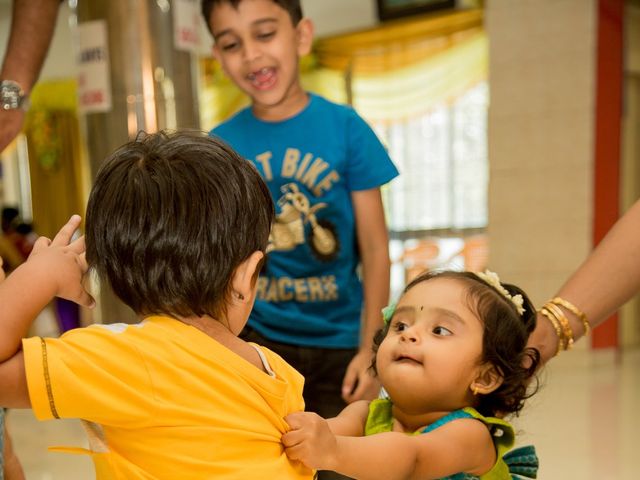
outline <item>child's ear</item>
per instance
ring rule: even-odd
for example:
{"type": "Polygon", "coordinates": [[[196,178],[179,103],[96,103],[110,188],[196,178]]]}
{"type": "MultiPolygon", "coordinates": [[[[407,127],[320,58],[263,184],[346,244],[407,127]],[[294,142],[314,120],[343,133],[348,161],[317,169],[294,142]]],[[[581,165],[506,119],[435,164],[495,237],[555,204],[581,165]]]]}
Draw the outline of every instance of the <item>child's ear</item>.
{"type": "Polygon", "coordinates": [[[477,376],[471,384],[470,387],[471,391],[475,394],[488,394],[496,390],[503,382],[503,377],[492,364],[486,363],[481,366],[477,376]]]}
{"type": "Polygon", "coordinates": [[[264,254],[262,251],[255,251],[237,267],[233,275],[232,282],[232,288],[235,294],[243,298],[250,298],[253,292],[257,270],[260,268],[264,254]]]}
{"type": "Polygon", "coordinates": [[[311,51],[313,41],[314,27],[312,21],[308,18],[302,18],[296,27],[298,43],[298,56],[303,56],[309,54],[311,51]]]}

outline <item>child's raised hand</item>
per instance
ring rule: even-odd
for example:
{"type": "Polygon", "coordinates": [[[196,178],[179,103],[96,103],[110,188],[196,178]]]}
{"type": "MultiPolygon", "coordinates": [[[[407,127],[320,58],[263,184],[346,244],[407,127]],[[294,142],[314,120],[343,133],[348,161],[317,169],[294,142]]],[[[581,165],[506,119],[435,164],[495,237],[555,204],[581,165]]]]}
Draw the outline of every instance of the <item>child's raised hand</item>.
{"type": "Polygon", "coordinates": [[[82,279],[88,268],[85,257],[85,249],[84,236],[72,241],[72,237],[82,221],[79,215],[73,215],[70,219],[60,230],[52,240],[45,237],[39,237],[35,243],[32,251],[26,263],[28,267],[32,268],[41,278],[50,278],[54,289],[53,295],[76,302],[80,305],[91,307],[95,306],[95,301],[82,286],[82,279]]]}
{"type": "Polygon", "coordinates": [[[286,416],[285,420],[291,429],[281,437],[288,459],[299,461],[309,468],[316,469],[331,470],[335,459],[337,448],[336,438],[330,429],[326,420],[313,412],[298,412],[286,416]]]}

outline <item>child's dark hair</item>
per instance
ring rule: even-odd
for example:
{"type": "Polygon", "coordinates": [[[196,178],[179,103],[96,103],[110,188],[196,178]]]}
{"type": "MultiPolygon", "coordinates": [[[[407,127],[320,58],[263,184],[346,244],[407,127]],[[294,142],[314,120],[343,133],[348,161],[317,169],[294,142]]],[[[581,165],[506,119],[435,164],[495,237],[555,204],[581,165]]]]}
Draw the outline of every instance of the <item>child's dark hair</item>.
{"type": "MultiPolygon", "coordinates": [[[[519,288],[511,284],[501,283],[511,296],[520,294],[523,298],[525,311],[521,316],[517,311],[514,304],[495,288],[471,272],[442,271],[421,273],[404,288],[404,294],[419,283],[438,278],[447,278],[461,281],[468,285],[468,306],[484,324],[483,343],[483,357],[480,361],[492,364],[503,378],[502,384],[494,391],[485,395],[478,395],[475,407],[482,415],[493,416],[499,414],[517,414],[524,405],[524,401],[537,391],[537,382],[530,389],[529,384],[540,361],[540,353],[536,348],[526,348],[528,339],[536,324],[536,311],[528,296],[519,288]]],[[[389,330],[389,324],[378,332],[374,341],[374,352],[377,352],[379,346],[389,330]]],[[[375,357],[373,367],[375,372],[375,357]]]]}
{"type": "Polygon", "coordinates": [[[122,146],[105,160],[98,172],[89,198],[86,215],[86,256],[90,266],[110,284],[116,295],[139,315],[163,314],[178,317],[209,315],[218,319],[225,314],[225,306],[230,293],[232,275],[237,267],[255,251],[265,251],[274,214],[274,208],[269,191],[255,168],[222,142],[203,133],[191,132],[140,134],[137,139],[122,146]]]}
{"type": "MultiPolygon", "coordinates": [[[[293,25],[297,26],[303,16],[300,0],[274,0],[272,1],[287,11],[291,19],[293,25]]],[[[239,4],[242,0],[202,0],[201,5],[201,11],[205,21],[210,31],[212,30],[210,22],[212,9],[217,5],[224,3],[228,3],[235,9],[237,9],[239,4]]]]}

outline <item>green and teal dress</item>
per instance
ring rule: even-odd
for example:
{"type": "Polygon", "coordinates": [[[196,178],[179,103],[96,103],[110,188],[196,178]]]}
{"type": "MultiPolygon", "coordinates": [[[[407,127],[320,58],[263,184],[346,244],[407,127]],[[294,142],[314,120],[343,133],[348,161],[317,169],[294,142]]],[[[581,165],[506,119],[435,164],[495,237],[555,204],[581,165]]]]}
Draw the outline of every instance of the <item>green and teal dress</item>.
{"type": "MultiPolygon", "coordinates": [[[[474,418],[484,423],[491,432],[497,454],[496,462],[490,471],[480,476],[463,473],[459,473],[446,477],[440,480],[490,480],[533,479],[537,478],[538,460],[534,447],[528,446],[510,450],[514,446],[515,436],[513,427],[504,420],[492,417],[485,417],[472,408],[466,408],[452,412],[431,424],[414,432],[414,435],[428,433],[445,424],[454,420],[466,418],[474,418]]],[[[370,403],[368,416],[365,428],[365,435],[392,431],[393,422],[392,409],[392,402],[388,399],[377,399],[370,403]]]]}

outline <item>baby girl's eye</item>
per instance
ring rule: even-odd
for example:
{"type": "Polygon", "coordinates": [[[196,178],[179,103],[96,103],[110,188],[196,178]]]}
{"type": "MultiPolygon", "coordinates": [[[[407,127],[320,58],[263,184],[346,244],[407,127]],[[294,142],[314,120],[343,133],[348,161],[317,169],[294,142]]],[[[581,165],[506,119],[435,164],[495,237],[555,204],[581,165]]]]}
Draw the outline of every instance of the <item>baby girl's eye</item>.
{"type": "Polygon", "coordinates": [[[394,323],[393,327],[395,331],[401,332],[407,329],[407,324],[401,321],[398,321],[394,323]]]}
{"type": "Polygon", "coordinates": [[[441,326],[437,326],[431,331],[435,334],[439,336],[449,336],[453,334],[450,330],[444,327],[441,326]]]}

